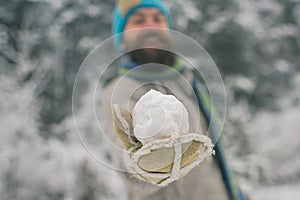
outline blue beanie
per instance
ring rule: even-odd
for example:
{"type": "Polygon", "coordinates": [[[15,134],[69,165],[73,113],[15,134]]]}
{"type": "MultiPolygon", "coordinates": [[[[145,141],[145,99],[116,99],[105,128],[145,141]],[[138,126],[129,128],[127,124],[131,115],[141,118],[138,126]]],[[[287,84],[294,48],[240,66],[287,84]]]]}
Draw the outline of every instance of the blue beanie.
{"type": "Polygon", "coordinates": [[[124,28],[129,17],[137,10],[141,8],[156,8],[162,12],[166,18],[170,29],[172,28],[172,19],[168,9],[165,6],[161,0],[118,0],[118,3],[114,9],[113,18],[112,34],[114,35],[118,34],[115,39],[115,44],[117,48],[117,49],[121,50],[120,48],[122,41],[122,34],[119,34],[119,33],[123,32],[124,28]]]}

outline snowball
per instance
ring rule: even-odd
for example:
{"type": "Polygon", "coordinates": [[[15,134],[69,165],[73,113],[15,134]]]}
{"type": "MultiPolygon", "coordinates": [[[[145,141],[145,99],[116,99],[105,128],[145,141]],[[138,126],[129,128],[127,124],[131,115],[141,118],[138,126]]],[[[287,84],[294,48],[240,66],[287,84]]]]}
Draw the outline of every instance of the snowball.
{"type": "Polygon", "coordinates": [[[189,129],[188,116],[188,112],[184,106],[175,96],[171,95],[165,95],[155,90],[151,89],[151,90],[141,97],[134,107],[132,116],[133,122],[133,131],[138,140],[145,144],[156,139],[166,138],[184,133],[188,133],[189,129]]]}

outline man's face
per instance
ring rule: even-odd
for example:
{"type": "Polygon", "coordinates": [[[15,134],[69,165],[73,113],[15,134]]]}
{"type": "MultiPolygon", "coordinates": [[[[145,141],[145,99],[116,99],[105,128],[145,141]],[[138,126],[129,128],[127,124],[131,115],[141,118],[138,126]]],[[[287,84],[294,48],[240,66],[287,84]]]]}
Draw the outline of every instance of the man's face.
{"type": "Polygon", "coordinates": [[[135,13],[130,16],[124,28],[123,41],[122,45],[122,49],[126,51],[134,51],[128,54],[132,59],[140,64],[151,62],[155,62],[167,64],[160,59],[163,59],[167,56],[163,54],[168,53],[159,49],[165,49],[169,50],[172,42],[170,32],[168,28],[168,23],[165,17],[158,9],[154,8],[140,8],[135,13]],[[134,31],[127,32],[125,31],[134,30],[134,31]],[[136,51],[135,49],[140,49],[136,51]]]}

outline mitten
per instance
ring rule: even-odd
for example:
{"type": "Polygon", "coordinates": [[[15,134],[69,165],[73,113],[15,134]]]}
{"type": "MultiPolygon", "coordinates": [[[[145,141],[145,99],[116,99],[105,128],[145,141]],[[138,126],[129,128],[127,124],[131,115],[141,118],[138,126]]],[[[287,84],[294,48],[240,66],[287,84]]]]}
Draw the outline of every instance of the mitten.
{"type": "Polygon", "coordinates": [[[124,162],[129,172],[133,173],[137,178],[159,186],[165,186],[174,181],[185,176],[193,169],[202,162],[210,155],[213,153],[213,146],[211,140],[207,137],[198,133],[188,133],[176,135],[168,134],[172,137],[155,139],[145,144],[144,144],[136,138],[133,132],[132,117],[131,113],[126,109],[116,104],[112,105],[112,113],[115,130],[117,134],[124,146],[124,162]]]}

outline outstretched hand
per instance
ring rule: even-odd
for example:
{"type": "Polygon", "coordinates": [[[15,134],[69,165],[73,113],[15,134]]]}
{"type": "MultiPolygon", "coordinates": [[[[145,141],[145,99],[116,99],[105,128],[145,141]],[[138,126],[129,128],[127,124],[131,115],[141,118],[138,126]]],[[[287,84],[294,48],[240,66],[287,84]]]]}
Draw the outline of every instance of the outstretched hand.
{"type": "Polygon", "coordinates": [[[159,186],[165,186],[174,181],[187,175],[192,169],[205,160],[205,158],[213,153],[213,146],[210,139],[206,136],[195,133],[189,133],[181,135],[175,135],[168,138],[154,139],[146,144],[143,145],[135,136],[133,132],[132,119],[131,113],[126,109],[116,104],[112,108],[114,126],[117,134],[124,146],[125,153],[124,162],[128,170],[138,178],[159,186]]]}

